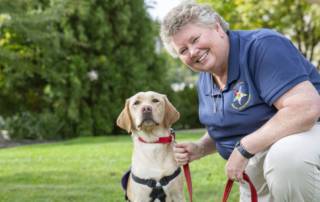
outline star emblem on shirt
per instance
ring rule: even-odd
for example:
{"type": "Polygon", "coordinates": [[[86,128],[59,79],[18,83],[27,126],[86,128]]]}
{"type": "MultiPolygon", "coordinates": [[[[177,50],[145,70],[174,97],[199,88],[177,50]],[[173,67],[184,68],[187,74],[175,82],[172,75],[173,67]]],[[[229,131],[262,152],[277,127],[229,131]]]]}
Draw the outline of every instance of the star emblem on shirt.
{"type": "Polygon", "coordinates": [[[243,104],[241,102],[242,98],[246,97],[247,96],[249,95],[247,94],[242,92],[241,89],[241,87],[239,90],[235,90],[234,92],[235,94],[233,102],[237,101],[239,104],[239,105],[243,104]]]}

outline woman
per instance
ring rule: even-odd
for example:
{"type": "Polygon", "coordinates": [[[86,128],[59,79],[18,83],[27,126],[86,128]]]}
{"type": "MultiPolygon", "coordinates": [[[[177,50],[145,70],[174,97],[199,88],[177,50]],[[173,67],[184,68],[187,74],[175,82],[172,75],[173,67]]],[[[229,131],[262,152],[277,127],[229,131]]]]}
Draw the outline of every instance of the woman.
{"type": "MultiPolygon", "coordinates": [[[[208,6],[192,3],[182,3],[170,11],[165,17],[161,26],[161,37],[168,52],[175,57],[179,57],[181,61],[194,71],[199,72],[198,88],[199,104],[199,119],[206,127],[207,133],[197,142],[175,144],[175,156],[178,163],[182,165],[212,153],[217,150],[221,156],[227,160],[225,171],[228,178],[238,181],[243,182],[243,171],[248,174],[257,190],[260,201],[294,201],[301,202],[320,201],[320,124],[316,123],[320,115],[320,75],[314,66],[302,56],[290,41],[283,36],[271,30],[265,29],[250,31],[234,31],[228,30],[228,24],[215,12],[208,6]]],[[[240,201],[250,201],[250,191],[245,183],[240,183],[240,201]]]]}

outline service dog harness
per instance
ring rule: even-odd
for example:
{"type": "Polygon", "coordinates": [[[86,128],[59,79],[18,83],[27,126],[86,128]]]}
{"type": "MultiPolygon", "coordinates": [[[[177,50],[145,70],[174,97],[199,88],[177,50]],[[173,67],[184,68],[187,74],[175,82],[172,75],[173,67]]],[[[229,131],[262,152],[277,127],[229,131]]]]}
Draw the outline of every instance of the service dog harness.
{"type": "Polygon", "coordinates": [[[150,196],[151,200],[149,201],[152,202],[156,200],[154,199],[158,199],[162,202],[165,202],[166,196],[165,191],[164,193],[163,187],[167,185],[172,180],[180,174],[181,170],[181,169],[179,166],[178,168],[172,175],[163,177],[157,182],[156,180],[152,179],[143,179],[136,176],[132,173],[132,179],[136,182],[141,184],[146,185],[151,188],[152,188],[152,190],[149,196],[150,196]]]}
{"type": "MultiPolygon", "coordinates": [[[[163,187],[167,185],[176,177],[181,173],[181,169],[179,166],[172,175],[162,177],[159,181],[157,181],[153,179],[144,179],[137,176],[132,173],[131,170],[127,171],[125,174],[122,178],[122,186],[125,191],[125,198],[128,202],[129,200],[126,191],[128,180],[130,176],[130,172],[131,173],[132,179],[137,183],[145,185],[151,188],[152,188],[152,190],[149,196],[151,197],[150,202],[154,202],[157,198],[161,201],[159,202],[165,202],[166,196],[165,191],[164,193],[163,187]]],[[[191,176],[188,164],[187,164],[183,166],[184,172],[186,178],[189,195],[190,202],[192,202],[192,189],[191,176]]],[[[175,140],[175,134],[173,130],[171,128],[170,133],[170,135],[166,137],[161,137],[155,142],[151,142],[153,143],[157,143],[168,144],[175,140]]],[[[138,137],[139,141],[146,143],[150,143],[145,141],[141,138],[141,137],[138,137]]]]}

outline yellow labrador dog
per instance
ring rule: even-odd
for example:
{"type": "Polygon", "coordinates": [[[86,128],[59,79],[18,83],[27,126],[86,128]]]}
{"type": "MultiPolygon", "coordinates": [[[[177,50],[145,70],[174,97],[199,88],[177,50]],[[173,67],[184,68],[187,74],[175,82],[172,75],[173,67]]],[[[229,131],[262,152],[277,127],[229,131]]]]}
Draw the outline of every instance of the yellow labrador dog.
{"type": "Polygon", "coordinates": [[[124,107],[117,120],[117,125],[122,128],[132,133],[133,144],[134,146],[132,158],[131,172],[127,173],[125,181],[123,177],[122,185],[126,188],[127,200],[134,202],[181,202],[185,201],[183,193],[183,177],[181,173],[181,169],[177,164],[174,157],[173,150],[174,139],[170,130],[171,125],[179,119],[180,115],[174,107],[169,101],[165,95],[150,91],[146,92],[140,92],[128,99],[127,100],[124,107]]]}

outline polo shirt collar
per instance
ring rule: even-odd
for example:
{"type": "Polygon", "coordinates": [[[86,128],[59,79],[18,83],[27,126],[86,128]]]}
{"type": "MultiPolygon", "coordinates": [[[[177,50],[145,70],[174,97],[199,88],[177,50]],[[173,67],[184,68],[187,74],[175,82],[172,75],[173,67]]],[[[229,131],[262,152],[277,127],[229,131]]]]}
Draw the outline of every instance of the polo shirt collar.
{"type": "MultiPolygon", "coordinates": [[[[228,71],[227,84],[225,90],[229,89],[231,84],[238,79],[239,75],[239,70],[240,66],[239,62],[240,52],[240,41],[239,37],[237,33],[233,31],[227,31],[227,33],[229,37],[229,44],[230,44],[229,48],[228,67],[228,71]]],[[[221,93],[219,88],[213,81],[213,79],[211,73],[205,71],[204,75],[205,89],[205,93],[208,97],[208,95],[213,95],[213,96],[221,93]]]]}
{"type": "Polygon", "coordinates": [[[229,45],[230,43],[229,49],[228,68],[227,88],[228,89],[232,83],[238,79],[239,75],[240,67],[240,63],[239,59],[241,54],[240,51],[240,41],[238,33],[237,33],[233,31],[228,31],[227,33],[229,37],[229,45]]]}
{"type": "Polygon", "coordinates": [[[212,73],[207,72],[203,72],[204,76],[204,83],[205,85],[203,86],[204,88],[205,95],[208,96],[210,95],[213,96],[220,94],[220,90],[216,84],[214,83],[213,78],[211,74],[212,73]]]}

